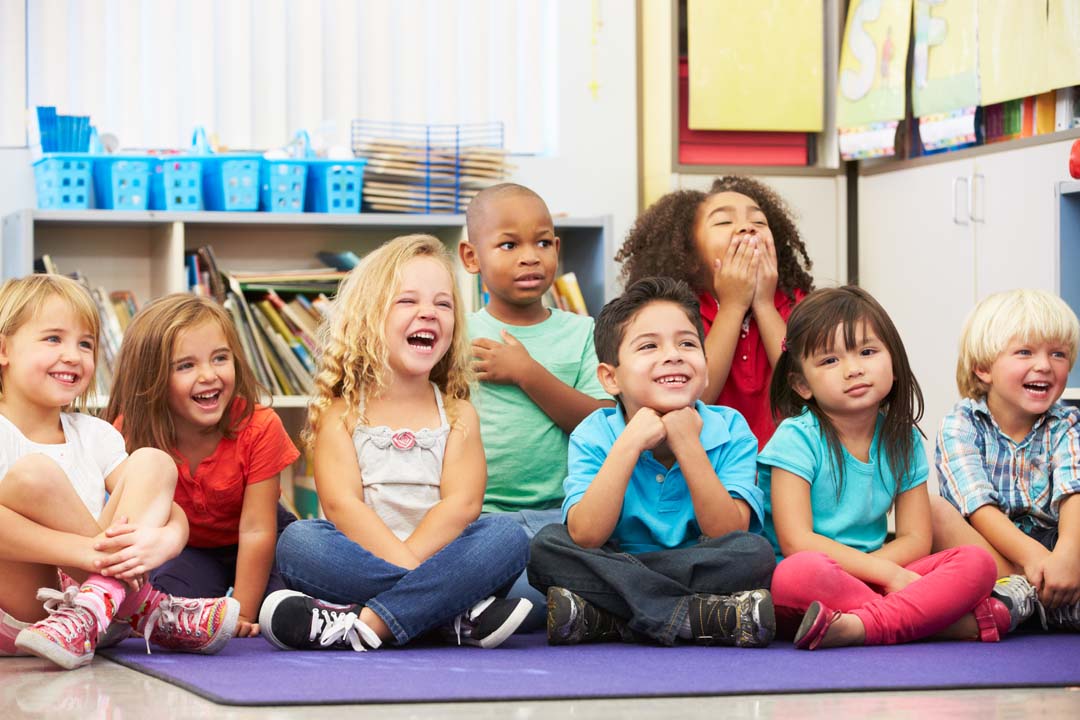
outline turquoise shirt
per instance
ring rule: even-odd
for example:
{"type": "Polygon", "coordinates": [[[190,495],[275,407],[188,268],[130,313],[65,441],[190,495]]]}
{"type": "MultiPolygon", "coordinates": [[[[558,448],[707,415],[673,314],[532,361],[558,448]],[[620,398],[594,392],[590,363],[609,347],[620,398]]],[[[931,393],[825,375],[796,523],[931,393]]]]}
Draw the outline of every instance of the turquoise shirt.
{"type": "MultiPolygon", "coordinates": [[[[833,470],[833,457],[816,416],[805,410],[800,416],[784,420],[758,458],[758,483],[765,496],[766,517],[765,534],[775,548],[778,561],[782,558],[772,518],[771,475],[773,467],[784,469],[806,480],[811,486],[811,504],[814,532],[868,554],[883,547],[887,532],[887,514],[897,494],[896,480],[879,445],[883,416],[879,416],[869,453],[869,462],[861,462],[843,449],[844,471],[841,495],[837,498],[837,485],[833,470]]],[[[929,472],[922,437],[913,426],[913,445],[909,473],[900,482],[900,493],[926,482],[929,472]]]]}
{"type": "MultiPolygon", "coordinates": [[[[563,498],[562,484],[567,472],[568,435],[517,386],[481,382],[473,390],[472,401],[478,412],[487,464],[488,480],[483,509],[487,512],[558,508],[563,498]]],[[[563,383],[591,397],[609,399],[597,377],[597,361],[593,340],[593,318],[553,309],[548,319],[535,325],[518,326],[501,323],[483,309],[470,315],[468,323],[470,339],[486,338],[503,342],[500,331],[505,329],[526,347],[532,358],[563,383]]]]}
{"type": "MultiPolygon", "coordinates": [[[[627,485],[620,516],[610,539],[623,552],[635,554],[692,546],[700,542],[702,535],[685,478],[677,460],[669,470],[654,458],[651,451],[645,451],[639,458],[627,485]]],[[[755,484],[755,460],[757,453],[757,441],[744,418],[735,409],[719,406],[707,406],[698,400],[695,406],[703,421],[700,437],[701,443],[718,478],[731,496],[745,501],[751,509],[750,532],[761,532],[764,508],[762,493],[755,484]]],[[[582,421],[570,437],[569,472],[564,484],[563,522],[572,506],[579,502],[607,458],[616,439],[627,426],[621,409],[617,407],[597,410],[582,421]]]]}

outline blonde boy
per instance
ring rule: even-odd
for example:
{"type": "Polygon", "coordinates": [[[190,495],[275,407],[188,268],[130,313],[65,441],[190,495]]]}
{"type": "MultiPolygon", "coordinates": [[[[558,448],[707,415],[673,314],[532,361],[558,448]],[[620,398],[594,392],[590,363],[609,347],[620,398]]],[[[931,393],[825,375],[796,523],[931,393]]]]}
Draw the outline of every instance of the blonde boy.
{"type": "Polygon", "coordinates": [[[935,550],[972,543],[987,548],[996,559],[1001,577],[994,594],[1029,617],[1038,605],[1050,629],[1080,631],[1080,411],[1059,402],[1077,355],[1080,327],[1075,313],[1058,297],[1042,290],[1015,290],[986,297],[972,312],[962,334],[956,381],[963,398],[943,421],[937,440],[936,457],[941,494],[951,505],[938,501],[934,507],[935,550]]]}

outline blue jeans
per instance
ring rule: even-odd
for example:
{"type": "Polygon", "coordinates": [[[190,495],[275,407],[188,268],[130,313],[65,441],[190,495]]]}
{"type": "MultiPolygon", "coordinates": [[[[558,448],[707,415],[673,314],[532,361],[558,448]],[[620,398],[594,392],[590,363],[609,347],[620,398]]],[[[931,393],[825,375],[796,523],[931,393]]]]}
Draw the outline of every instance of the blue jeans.
{"type": "Polygon", "coordinates": [[[448,622],[483,599],[505,589],[526,565],[529,538],[514,522],[506,518],[485,516],[472,523],[456,538],[412,571],[384,561],[351,540],[327,520],[306,520],[293,523],[282,534],[277,547],[279,569],[287,587],[332,603],[366,605],[385,622],[399,645],[448,622]]]}
{"type": "MultiPolygon", "coordinates": [[[[526,572],[524,570],[515,581],[508,594],[509,598],[526,598],[533,604],[532,610],[515,632],[521,633],[530,632],[542,629],[546,626],[546,597],[530,585],[526,572]]],[[[544,527],[550,524],[562,524],[562,511],[560,507],[546,510],[524,510],[491,514],[511,519],[519,525],[531,540],[544,527]]]]}
{"type": "Polygon", "coordinates": [[[769,586],[776,563],[771,544],[761,535],[745,532],[732,532],[717,538],[710,538],[694,546],[632,555],[607,546],[599,548],[582,548],[572,540],[565,525],[549,525],[536,535],[531,544],[528,574],[531,585],[546,593],[549,586],[565,587],[599,607],[627,621],[629,628],[664,645],[673,645],[679,629],[687,619],[689,597],[698,593],[725,594],[769,586]]]}

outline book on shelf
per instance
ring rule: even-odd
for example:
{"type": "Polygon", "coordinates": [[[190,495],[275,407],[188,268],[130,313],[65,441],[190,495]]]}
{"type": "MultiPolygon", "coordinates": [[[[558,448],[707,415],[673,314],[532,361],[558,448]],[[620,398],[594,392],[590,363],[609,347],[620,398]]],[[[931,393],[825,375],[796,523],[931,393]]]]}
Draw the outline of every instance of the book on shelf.
{"type": "Polygon", "coordinates": [[[562,309],[582,315],[589,315],[579,283],[574,272],[568,272],[556,278],[553,284],[556,300],[562,309]]]}

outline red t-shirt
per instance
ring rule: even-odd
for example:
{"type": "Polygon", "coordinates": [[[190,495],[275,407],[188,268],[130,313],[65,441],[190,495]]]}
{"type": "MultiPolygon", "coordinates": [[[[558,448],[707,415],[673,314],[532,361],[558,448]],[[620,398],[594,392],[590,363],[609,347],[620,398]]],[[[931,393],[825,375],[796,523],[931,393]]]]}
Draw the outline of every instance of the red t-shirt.
{"type": "MultiPolygon", "coordinates": [[[[759,442],[759,450],[768,442],[776,428],[769,406],[769,386],[772,375],[772,369],[755,320],[751,314],[748,323],[740,333],[728,378],[718,397],[713,399],[713,404],[732,407],[743,415],[759,442]]],[[[702,293],[698,296],[705,333],[710,331],[718,310],[717,300],[710,293],[702,293]]],[[[781,317],[786,322],[796,304],[804,298],[806,293],[796,288],[794,301],[778,289],[774,297],[774,304],[781,317]]]]}
{"type": "MultiPolygon", "coordinates": [[[[185,511],[190,527],[188,546],[211,548],[237,544],[240,519],[245,488],[249,485],[272,478],[299,457],[299,452],[291,440],[277,414],[270,408],[257,405],[251,417],[234,439],[222,439],[213,452],[199,464],[193,476],[186,462],[177,462],[178,479],[174,500],[185,511]]],[[[122,431],[122,418],[118,418],[114,424],[122,431]]]]}

